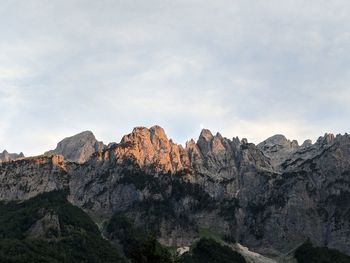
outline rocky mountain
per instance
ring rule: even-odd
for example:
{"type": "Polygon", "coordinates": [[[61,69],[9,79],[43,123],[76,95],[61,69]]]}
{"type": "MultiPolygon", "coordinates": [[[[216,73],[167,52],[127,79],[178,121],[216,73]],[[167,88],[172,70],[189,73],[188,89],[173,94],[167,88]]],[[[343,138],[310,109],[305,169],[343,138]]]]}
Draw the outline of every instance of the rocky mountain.
{"type": "Polygon", "coordinates": [[[47,152],[43,155],[51,156],[52,155],[62,155],[66,158],[64,159],[75,162],[82,163],[89,159],[94,152],[101,151],[104,147],[104,143],[97,141],[94,135],[91,131],[85,131],[76,135],[64,139],[58,143],[56,149],[47,152]]]}
{"type": "Polygon", "coordinates": [[[132,133],[124,136],[121,141],[120,144],[115,147],[115,152],[116,158],[119,163],[122,163],[128,160],[134,160],[137,165],[144,168],[155,168],[151,170],[163,173],[175,173],[184,169],[189,166],[189,161],[182,146],[175,144],[170,140],[167,137],[163,129],[158,126],[154,126],[149,129],[142,127],[135,128],[132,133]]]}
{"type": "Polygon", "coordinates": [[[1,153],[0,154],[0,163],[3,162],[7,162],[12,161],[23,158],[25,157],[23,153],[21,152],[20,154],[14,153],[9,153],[5,150],[1,153]]]}
{"type": "Polygon", "coordinates": [[[273,136],[258,144],[257,146],[266,156],[270,158],[271,163],[275,169],[278,169],[281,164],[287,159],[294,154],[296,150],[300,148],[297,141],[295,140],[291,141],[289,140],[283,135],[278,134],[273,136]]]}
{"type": "MultiPolygon", "coordinates": [[[[71,204],[83,209],[98,223],[102,221],[109,222],[113,215],[120,214],[124,216],[138,228],[147,229],[156,234],[158,240],[162,245],[176,247],[189,246],[204,235],[222,239],[229,243],[238,242],[253,251],[280,257],[299,246],[308,240],[317,246],[333,248],[350,255],[350,136],[325,134],[313,144],[308,140],[299,146],[297,142],[288,140],[282,135],[276,135],[257,145],[236,138],[228,139],[218,133],[214,135],[208,130],[203,129],[197,141],[191,140],[187,142],[185,148],[171,141],[160,126],[155,126],[150,128],[138,127],[122,138],[121,142],[104,147],[90,148],[90,155],[83,154],[86,145],[95,145],[96,141],[90,136],[74,136],[63,141],[57,147],[63,156],[44,156],[24,159],[0,165],[0,200],[23,200],[31,198],[41,193],[60,189],[68,192],[67,198],[71,204]]],[[[115,244],[121,244],[120,237],[110,232],[104,223],[101,228],[105,236],[115,244]]]]}

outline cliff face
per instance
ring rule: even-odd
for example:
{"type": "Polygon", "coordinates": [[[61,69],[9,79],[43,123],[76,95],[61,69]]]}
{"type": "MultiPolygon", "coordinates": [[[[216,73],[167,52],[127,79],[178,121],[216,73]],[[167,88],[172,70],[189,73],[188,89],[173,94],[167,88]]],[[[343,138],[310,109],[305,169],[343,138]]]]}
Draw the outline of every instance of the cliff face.
{"type": "Polygon", "coordinates": [[[299,148],[298,142],[294,140],[292,141],[288,140],[284,135],[274,135],[257,145],[258,148],[265,153],[266,156],[270,158],[271,163],[274,167],[275,169],[279,169],[279,167],[282,163],[296,152],[299,148]]]}
{"type": "Polygon", "coordinates": [[[13,162],[4,163],[0,164],[0,200],[24,200],[35,196],[40,193],[56,190],[68,188],[68,174],[67,174],[63,156],[54,156],[50,157],[42,156],[39,157],[35,157],[23,159],[13,162]]]}
{"type": "Polygon", "coordinates": [[[256,196],[250,199],[247,204],[242,232],[250,246],[260,246],[264,243],[270,245],[275,249],[280,250],[287,246],[292,247],[309,237],[315,244],[339,249],[349,254],[349,245],[346,245],[350,232],[350,223],[349,219],[350,211],[350,175],[349,170],[350,150],[349,152],[350,139],[348,135],[334,137],[331,133],[324,136],[319,138],[316,143],[292,147],[289,143],[288,154],[285,148],[280,150],[285,154],[285,159],[280,159],[280,166],[275,166],[275,174],[271,174],[262,184],[251,189],[257,191],[256,196]],[[264,191],[259,193],[259,189],[264,191]],[[253,233],[250,237],[248,233],[253,233]]]}
{"type": "Polygon", "coordinates": [[[282,135],[273,136],[257,146],[237,138],[229,139],[222,137],[218,132],[215,136],[208,130],[203,130],[197,141],[189,140],[184,148],[168,139],[163,129],[156,125],[149,129],[142,127],[135,128],[133,132],[123,137],[120,143],[104,149],[98,148],[86,162],[78,163],[64,161],[60,156],[30,158],[0,165],[0,196],[2,200],[25,199],[42,192],[57,189],[70,189],[69,201],[92,214],[108,218],[117,211],[124,211],[139,225],[155,229],[161,242],[167,245],[190,245],[199,235],[198,229],[209,229],[238,241],[246,246],[262,252],[277,253],[285,252],[299,245],[309,237],[315,244],[338,249],[350,255],[350,137],[346,135],[335,136],[328,134],[320,138],[313,144],[308,141],[299,146],[296,141],[289,141],[282,135]]]}

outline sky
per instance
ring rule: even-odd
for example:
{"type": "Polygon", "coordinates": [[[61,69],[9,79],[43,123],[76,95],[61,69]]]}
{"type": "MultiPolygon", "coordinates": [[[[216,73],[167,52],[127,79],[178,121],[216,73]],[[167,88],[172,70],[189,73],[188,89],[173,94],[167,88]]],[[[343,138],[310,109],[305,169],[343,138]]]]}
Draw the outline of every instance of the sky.
{"type": "Polygon", "coordinates": [[[0,8],[0,151],[23,152],[27,155],[38,155],[55,147],[57,142],[64,138],[85,130],[92,130],[96,137],[106,143],[120,141],[122,135],[130,133],[133,127],[159,125],[165,129],[168,136],[178,143],[182,143],[191,138],[198,138],[201,128],[209,128],[214,134],[218,131],[224,136],[246,138],[251,142],[257,143],[275,134],[283,134],[290,139],[296,139],[301,143],[306,139],[315,139],[327,132],[344,133],[350,130],[350,1],[346,0],[170,0],[82,0],[2,0],[0,8]]]}

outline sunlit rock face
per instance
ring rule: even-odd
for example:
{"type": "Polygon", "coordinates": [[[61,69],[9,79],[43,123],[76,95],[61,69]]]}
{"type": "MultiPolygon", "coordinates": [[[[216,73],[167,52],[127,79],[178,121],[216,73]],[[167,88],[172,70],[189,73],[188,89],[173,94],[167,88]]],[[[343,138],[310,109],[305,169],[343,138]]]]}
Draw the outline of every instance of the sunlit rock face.
{"type": "Polygon", "coordinates": [[[167,137],[163,129],[158,126],[154,126],[149,129],[144,127],[140,127],[134,128],[133,132],[123,137],[119,145],[115,149],[115,155],[118,162],[122,163],[129,159],[133,160],[141,167],[147,168],[152,167],[156,171],[164,173],[165,172],[175,173],[189,167],[189,159],[182,146],[175,144],[170,140],[167,137]]]}
{"type": "Polygon", "coordinates": [[[199,236],[198,229],[209,229],[231,237],[242,244],[257,251],[279,254],[294,248],[308,238],[317,245],[336,248],[350,255],[350,136],[326,134],[313,143],[307,140],[300,147],[296,141],[290,141],[282,135],[274,135],[256,146],[245,139],[225,138],[219,133],[214,134],[208,130],[202,130],[197,141],[189,140],[184,147],[173,143],[159,125],[149,128],[137,127],[129,134],[124,136],[120,143],[111,144],[107,147],[96,147],[96,139],[89,134],[64,139],[57,148],[66,155],[64,160],[62,156],[41,156],[0,164],[0,200],[20,200],[29,198],[41,192],[57,189],[69,189],[69,201],[93,215],[108,218],[116,211],[124,211],[140,226],[156,228],[160,241],[167,245],[188,246],[199,236]]]}
{"type": "Polygon", "coordinates": [[[94,135],[91,131],[86,131],[64,139],[58,143],[56,149],[46,152],[45,155],[63,155],[65,158],[67,160],[79,163],[82,163],[89,159],[94,152],[101,151],[104,147],[102,142],[97,141],[94,135]]]}

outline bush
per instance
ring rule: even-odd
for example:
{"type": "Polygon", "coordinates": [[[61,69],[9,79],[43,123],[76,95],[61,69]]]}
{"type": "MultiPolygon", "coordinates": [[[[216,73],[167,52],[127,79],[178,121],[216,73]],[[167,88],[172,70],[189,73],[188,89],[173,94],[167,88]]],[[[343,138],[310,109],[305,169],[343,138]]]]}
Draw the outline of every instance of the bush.
{"type": "Polygon", "coordinates": [[[155,235],[147,232],[143,229],[137,229],[124,214],[120,213],[116,213],[111,219],[106,228],[108,234],[111,239],[117,239],[122,246],[123,251],[128,258],[130,258],[132,262],[137,263],[173,263],[175,259],[174,260],[172,256],[168,249],[162,246],[156,239],[155,235]]]}
{"type": "Polygon", "coordinates": [[[13,263],[28,262],[85,262],[89,263],[110,262],[123,262],[117,251],[112,247],[110,243],[102,238],[97,227],[87,214],[77,207],[70,204],[66,199],[67,192],[62,191],[52,191],[54,192],[45,193],[28,200],[20,203],[14,202],[4,203],[0,203],[0,262],[9,262],[13,263]],[[60,230],[59,233],[53,229],[48,229],[49,233],[43,233],[38,237],[31,237],[27,232],[31,227],[34,224],[48,213],[57,215],[59,221],[57,226],[60,230]]]}
{"type": "Polygon", "coordinates": [[[236,252],[231,249],[230,247],[222,245],[214,240],[210,239],[203,238],[205,239],[201,239],[191,251],[183,256],[180,261],[182,263],[240,263],[244,263],[246,262],[243,256],[236,252]]]}
{"type": "Polygon", "coordinates": [[[298,261],[298,263],[349,263],[350,261],[350,257],[336,250],[330,249],[326,247],[315,247],[308,241],[299,247],[295,252],[295,257],[298,261]]]}

